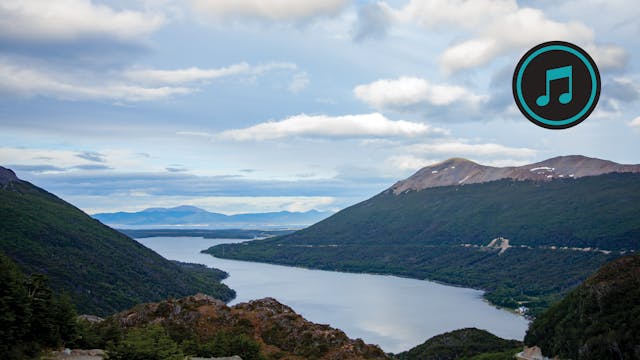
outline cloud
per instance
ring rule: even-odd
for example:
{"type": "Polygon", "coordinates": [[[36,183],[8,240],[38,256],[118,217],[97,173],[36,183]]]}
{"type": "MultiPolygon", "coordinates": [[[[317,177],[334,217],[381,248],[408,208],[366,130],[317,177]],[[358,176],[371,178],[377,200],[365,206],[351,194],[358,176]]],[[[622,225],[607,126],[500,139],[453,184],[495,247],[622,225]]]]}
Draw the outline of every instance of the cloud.
{"type": "Polygon", "coordinates": [[[474,0],[470,1],[464,0],[412,0],[394,14],[400,21],[411,21],[429,28],[444,25],[455,25],[472,29],[487,22],[487,19],[502,16],[517,10],[517,5],[515,1],[511,0],[474,0]]]}
{"type": "Polygon", "coordinates": [[[112,168],[108,166],[104,165],[96,164],[91,164],[77,165],[70,167],[64,167],[56,166],[48,164],[36,164],[32,165],[18,164],[14,164],[12,165],[7,165],[6,167],[18,172],[22,172],[38,174],[47,173],[61,173],[66,172],[72,170],[83,170],[87,171],[104,170],[111,170],[112,168]]]}
{"type": "Polygon", "coordinates": [[[145,12],[129,10],[117,10],[102,4],[96,4],[89,0],[59,0],[55,1],[41,0],[18,1],[10,0],[0,0],[0,38],[11,40],[44,42],[51,41],[71,41],[101,37],[106,37],[121,40],[129,40],[143,38],[156,30],[166,23],[166,17],[159,13],[145,12]]]}
{"type": "Polygon", "coordinates": [[[297,93],[305,89],[308,85],[310,81],[309,78],[308,74],[305,72],[299,72],[294,75],[291,81],[288,86],[288,90],[294,93],[297,93]]]}
{"type": "Polygon", "coordinates": [[[480,30],[478,36],[449,47],[442,55],[440,59],[440,64],[446,71],[451,72],[486,64],[498,56],[503,55],[510,51],[524,49],[545,41],[561,39],[578,43],[592,43],[594,36],[593,31],[580,22],[561,23],[548,19],[541,10],[529,8],[520,8],[515,11],[493,19],[480,30]]]}
{"type": "Polygon", "coordinates": [[[122,71],[112,71],[105,73],[96,73],[72,69],[51,67],[37,62],[21,63],[19,58],[0,57],[0,90],[10,94],[24,97],[43,96],[66,100],[107,100],[133,102],[161,100],[178,95],[184,95],[199,91],[196,83],[223,77],[244,75],[253,76],[276,70],[296,70],[297,66],[291,63],[269,63],[252,66],[243,62],[226,67],[214,69],[191,68],[170,70],[146,69],[129,69],[122,71]],[[184,84],[190,86],[174,86],[184,84]]]}
{"type": "Polygon", "coordinates": [[[617,69],[622,68],[628,63],[629,56],[623,48],[613,45],[602,45],[600,46],[590,45],[585,47],[585,49],[593,58],[599,68],[604,69],[617,69]]]}
{"type": "Polygon", "coordinates": [[[359,41],[363,41],[369,39],[376,39],[384,37],[392,23],[392,18],[387,6],[380,2],[375,3],[369,3],[360,7],[358,11],[358,18],[354,25],[353,34],[354,40],[359,41]]]}
{"type": "Polygon", "coordinates": [[[604,89],[603,93],[608,97],[612,98],[619,101],[626,102],[632,102],[637,101],[640,97],[640,88],[636,84],[631,78],[619,77],[621,78],[615,78],[610,81],[606,81],[603,85],[604,89]]]}
{"type": "Polygon", "coordinates": [[[415,156],[411,155],[398,155],[396,156],[392,156],[386,159],[385,162],[387,164],[391,167],[403,171],[413,171],[438,162],[438,160],[433,160],[415,156]]]}
{"type": "Polygon", "coordinates": [[[94,162],[98,162],[102,163],[105,162],[104,155],[96,152],[92,152],[86,151],[75,155],[78,156],[76,157],[94,162]]]}
{"type": "Polygon", "coordinates": [[[16,164],[12,164],[4,166],[17,172],[43,173],[54,172],[63,172],[67,169],[60,167],[51,165],[43,164],[29,165],[16,164]]]}
{"type": "Polygon", "coordinates": [[[240,74],[246,73],[252,68],[246,63],[239,63],[226,67],[215,69],[203,69],[195,67],[172,70],[144,69],[133,69],[125,71],[123,76],[128,79],[139,82],[157,84],[180,84],[213,79],[240,74]]]}
{"type": "Polygon", "coordinates": [[[40,69],[33,66],[23,66],[0,59],[0,89],[13,95],[29,97],[37,95],[67,100],[94,99],[99,99],[133,101],[144,101],[164,99],[174,95],[192,93],[192,88],[163,86],[159,87],[151,87],[122,83],[98,82],[88,82],[75,74],[62,74],[50,69],[40,69]]]}
{"type": "Polygon", "coordinates": [[[80,170],[86,171],[136,169],[140,171],[154,171],[161,168],[149,163],[147,159],[133,152],[122,150],[112,150],[97,152],[86,151],[78,153],[78,151],[47,149],[6,147],[0,147],[0,164],[16,164],[16,170],[36,173],[45,171],[52,172],[76,172],[80,170]]]}
{"type": "Polygon", "coordinates": [[[640,116],[635,118],[629,122],[629,126],[636,128],[640,128],[640,116]]]}
{"type": "Polygon", "coordinates": [[[78,165],[73,167],[72,169],[85,170],[91,171],[98,170],[109,170],[114,169],[110,167],[105,165],[95,164],[87,164],[85,165],[78,165]]]}
{"type": "Polygon", "coordinates": [[[250,19],[287,22],[299,22],[321,16],[329,16],[337,14],[351,2],[348,0],[306,0],[302,1],[298,0],[218,0],[214,1],[202,0],[192,0],[190,3],[195,11],[199,13],[204,13],[214,19],[224,21],[230,19],[250,19]]]}
{"type": "Polygon", "coordinates": [[[131,69],[127,70],[123,73],[123,77],[127,79],[146,84],[159,84],[170,85],[191,83],[238,75],[259,75],[272,70],[297,70],[297,64],[283,62],[277,63],[270,63],[252,66],[247,63],[243,62],[220,68],[203,69],[196,67],[170,70],[148,69],[131,69]]]}
{"type": "Polygon", "coordinates": [[[500,144],[492,143],[470,144],[456,141],[454,142],[446,142],[431,144],[418,144],[409,146],[408,150],[413,153],[434,155],[439,155],[444,154],[450,156],[488,157],[493,157],[497,156],[523,158],[536,156],[537,151],[529,148],[520,148],[508,147],[500,144]]]}
{"type": "Polygon", "coordinates": [[[173,165],[165,168],[168,172],[178,173],[181,172],[186,172],[189,170],[179,165],[173,165]]]}
{"type": "Polygon", "coordinates": [[[283,120],[265,122],[243,129],[226,130],[218,135],[223,138],[239,141],[254,140],[269,140],[290,137],[361,137],[365,136],[378,137],[411,137],[419,135],[443,135],[448,133],[446,130],[432,127],[426,124],[401,120],[390,120],[378,113],[338,116],[316,115],[309,115],[303,114],[290,117],[283,120]]]}
{"type": "Polygon", "coordinates": [[[475,104],[485,101],[487,97],[474,94],[469,90],[461,86],[432,84],[424,79],[412,77],[403,77],[396,79],[382,79],[369,84],[359,85],[354,89],[354,93],[359,99],[376,108],[401,108],[421,104],[440,106],[449,105],[459,102],[475,104]]]}
{"type": "Polygon", "coordinates": [[[451,29],[452,25],[470,33],[471,37],[457,42],[444,51],[439,60],[442,69],[448,73],[484,65],[496,58],[513,51],[523,51],[541,42],[561,39],[583,45],[595,57],[600,68],[619,68],[625,65],[627,58],[626,50],[614,45],[596,45],[594,32],[584,24],[576,21],[560,22],[548,18],[542,10],[526,7],[520,7],[515,0],[412,0],[408,3],[397,9],[384,5],[395,21],[399,23],[415,23],[430,29],[437,28],[451,29]]]}

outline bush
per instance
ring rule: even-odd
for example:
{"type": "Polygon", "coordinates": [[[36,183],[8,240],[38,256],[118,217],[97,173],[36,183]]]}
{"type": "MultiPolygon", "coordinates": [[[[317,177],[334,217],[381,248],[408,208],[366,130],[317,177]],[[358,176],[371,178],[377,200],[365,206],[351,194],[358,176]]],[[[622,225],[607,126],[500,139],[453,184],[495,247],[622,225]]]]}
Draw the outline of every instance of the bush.
{"type": "Polygon", "coordinates": [[[127,331],[121,342],[107,349],[107,360],[183,360],[185,356],[183,354],[177,343],[170,338],[163,327],[159,325],[151,325],[141,328],[134,328],[127,331]]]}

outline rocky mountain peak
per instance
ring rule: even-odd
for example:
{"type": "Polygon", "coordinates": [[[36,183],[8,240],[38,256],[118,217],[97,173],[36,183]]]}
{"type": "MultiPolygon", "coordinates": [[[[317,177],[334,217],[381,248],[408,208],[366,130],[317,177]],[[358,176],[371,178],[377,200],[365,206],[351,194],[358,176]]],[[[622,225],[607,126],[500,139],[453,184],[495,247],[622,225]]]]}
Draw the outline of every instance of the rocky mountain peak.
{"type": "Polygon", "coordinates": [[[11,182],[19,181],[19,180],[15,173],[10,169],[0,166],[0,185],[3,186],[11,182]]]}
{"type": "Polygon", "coordinates": [[[454,186],[486,182],[504,179],[543,181],[566,178],[577,178],[587,176],[595,176],[609,173],[622,172],[640,172],[640,165],[625,165],[606,160],[577,155],[555,157],[536,163],[521,166],[501,167],[485,166],[463,158],[453,158],[423,168],[408,178],[393,185],[389,190],[396,194],[412,190],[419,191],[427,188],[445,186],[454,186]]]}

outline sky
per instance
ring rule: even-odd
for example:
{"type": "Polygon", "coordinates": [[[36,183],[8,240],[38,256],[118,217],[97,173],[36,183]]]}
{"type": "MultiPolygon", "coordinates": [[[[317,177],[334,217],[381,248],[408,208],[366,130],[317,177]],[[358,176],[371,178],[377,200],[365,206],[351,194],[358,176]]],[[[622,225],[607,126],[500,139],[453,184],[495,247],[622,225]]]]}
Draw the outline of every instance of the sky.
{"type": "Polygon", "coordinates": [[[227,214],[272,211],[338,210],[373,196],[422,167],[452,157],[463,157],[487,165],[502,166],[526,164],[561,155],[579,154],[626,163],[640,163],[640,8],[636,1],[572,0],[567,1],[457,0],[354,1],[344,0],[134,0],[122,1],[58,0],[0,0],[0,165],[13,169],[18,176],[54,193],[87,212],[137,211],[150,207],[192,205],[227,214]],[[567,130],[549,130],[535,126],[517,111],[511,92],[512,73],[521,55],[538,43],[554,40],[569,41],[585,49],[595,60],[603,79],[599,106],[585,122],[567,130]]]}

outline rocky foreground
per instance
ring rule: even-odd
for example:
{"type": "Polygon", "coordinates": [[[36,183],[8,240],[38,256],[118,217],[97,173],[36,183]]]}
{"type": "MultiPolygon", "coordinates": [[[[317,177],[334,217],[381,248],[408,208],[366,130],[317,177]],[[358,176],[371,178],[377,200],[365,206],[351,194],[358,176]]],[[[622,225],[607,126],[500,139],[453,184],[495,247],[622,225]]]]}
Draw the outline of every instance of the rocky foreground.
{"type": "Polygon", "coordinates": [[[110,317],[105,321],[114,322],[123,330],[142,327],[152,324],[158,324],[175,332],[181,330],[194,333],[199,339],[207,339],[220,332],[245,334],[260,344],[260,351],[265,358],[296,359],[388,359],[387,355],[377,346],[364,343],[361,339],[352,340],[342,331],[326,325],[316,324],[308,321],[296,313],[289,307],[272,298],[268,298],[243,303],[230,307],[223,302],[206,295],[200,294],[179,299],[139,305],[127,311],[121,312],[110,317]]]}

